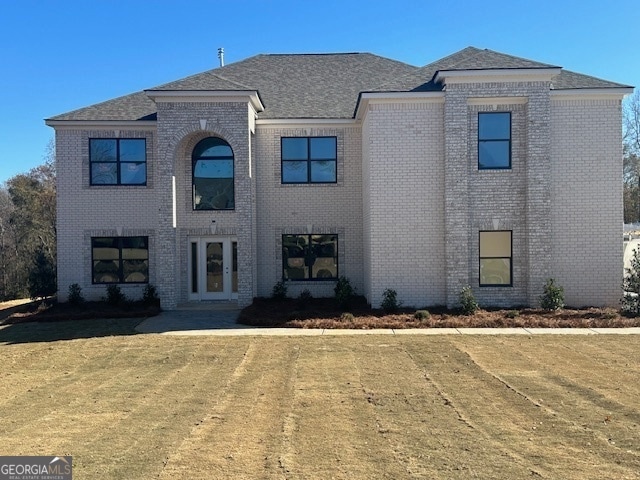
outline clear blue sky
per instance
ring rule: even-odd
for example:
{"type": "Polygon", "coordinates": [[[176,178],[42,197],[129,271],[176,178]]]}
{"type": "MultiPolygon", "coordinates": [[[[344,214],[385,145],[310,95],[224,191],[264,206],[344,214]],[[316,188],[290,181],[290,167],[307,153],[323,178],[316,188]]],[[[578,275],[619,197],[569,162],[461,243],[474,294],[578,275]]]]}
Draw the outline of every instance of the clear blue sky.
{"type": "Polygon", "coordinates": [[[0,183],[41,163],[52,132],[42,119],[217,67],[217,47],[224,47],[226,64],[261,53],[370,52],[420,66],[471,45],[562,66],[568,69],[622,83],[640,86],[640,34],[636,33],[640,20],[640,6],[636,0],[582,1],[545,0],[417,1],[396,0],[374,1],[324,0],[320,1],[196,0],[0,0],[0,183]]]}

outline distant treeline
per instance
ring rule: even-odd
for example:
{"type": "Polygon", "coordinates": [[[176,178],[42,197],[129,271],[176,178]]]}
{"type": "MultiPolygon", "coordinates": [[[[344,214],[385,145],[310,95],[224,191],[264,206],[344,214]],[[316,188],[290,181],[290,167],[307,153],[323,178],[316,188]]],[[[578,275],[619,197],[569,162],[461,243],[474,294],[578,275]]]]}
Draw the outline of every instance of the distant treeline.
{"type": "Polygon", "coordinates": [[[54,294],[56,290],[55,276],[56,254],[56,184],[55,151],[52,141],[46,153],[44,163],[24,174],[16,175],[0,185],[0,301],[26,297],[36,298],[54,294]]]}

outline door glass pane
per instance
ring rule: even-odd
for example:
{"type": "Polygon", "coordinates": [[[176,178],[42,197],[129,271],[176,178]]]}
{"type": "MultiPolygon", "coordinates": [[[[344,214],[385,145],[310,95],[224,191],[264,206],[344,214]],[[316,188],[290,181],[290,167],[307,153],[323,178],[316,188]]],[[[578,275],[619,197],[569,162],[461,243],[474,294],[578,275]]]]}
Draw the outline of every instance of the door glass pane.
{"type": "Polygon", "coordinates": [[[232,292],[237,294],[238,290],[238,273],[237,250],[237,242],[232,242],[232,292]]]}
{"type": "Polygon", "coordinates": [[[207,292],[223,292],[223,246],[221,242],[206,242],[206,260],[207,284],[206,286],[207,292]]]}
{"type": "Polygon", "coordinates": [[[191,242],[191,285],[192,285],[191,289],[192,293],[198,293],[198,250],[197,246],[198,246],[197,242],[191,242]]]}

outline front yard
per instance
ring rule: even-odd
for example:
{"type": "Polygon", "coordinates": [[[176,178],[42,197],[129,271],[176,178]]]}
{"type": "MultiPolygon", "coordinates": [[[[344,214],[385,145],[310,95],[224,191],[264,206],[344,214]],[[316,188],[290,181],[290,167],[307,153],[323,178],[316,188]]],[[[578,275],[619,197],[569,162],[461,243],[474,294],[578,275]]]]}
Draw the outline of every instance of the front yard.
{"type": "Polygon", "coordinates": [[[94,321],[13,324],[1,328],[0,444],[4,455],[73,455],[74,479],[178,479],[282,479],[461,478],[640,479],[640,337],[612,335],[585,336],[455,336],[239,337],[183,337],[133,334],[131,321],[116,320],[98,330],[94,321]]]}

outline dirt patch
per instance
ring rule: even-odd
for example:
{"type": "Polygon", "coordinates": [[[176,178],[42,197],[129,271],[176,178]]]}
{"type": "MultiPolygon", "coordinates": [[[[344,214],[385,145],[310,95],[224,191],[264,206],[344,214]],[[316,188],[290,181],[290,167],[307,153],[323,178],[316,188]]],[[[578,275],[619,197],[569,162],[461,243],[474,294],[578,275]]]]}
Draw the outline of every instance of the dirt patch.
{"type": "Polygon", "coordinates": [[[369,308],[364,297],[357,297],[346,312],[331,298],[310,299],[303,301],[292,299],[277,300],[271,299],[255,299],[252,305],[243,309],[237,323],[249,325],[298,328],[353,329],[367,329],[450,328],[497,327],[596,328],[635,327],[640,325],[640,318],[631,318],[621,315],[617,309],[609,308],[565,309],[554,311],[527,308],[519,309],[506,309],[480,310],[473,315],[464,315],[457,311],[439,307],[427,309],[428,313],[425,318],[417,318],[416,309],[402,309],[392,314],[369,308]]]}
{"type": "MultiPolygon", "coordinates": [[[[0,443],[7,455],[37,455],[47,452],[73,456],[74,478],[146,479],[202,478],[325,479],[417,478],[442,479],[496,478],[597,479],[638,479],[640,470],[640,415],[636,406],[640,390],[640,337],[611,335],[584,336],[469,336],[187,337],[136,335],[2,346],[0,406],[5,420],[0,423],[0,443]]],[[[14,327],[47,328],[56,324],[33,324],[14,327]]]]}

